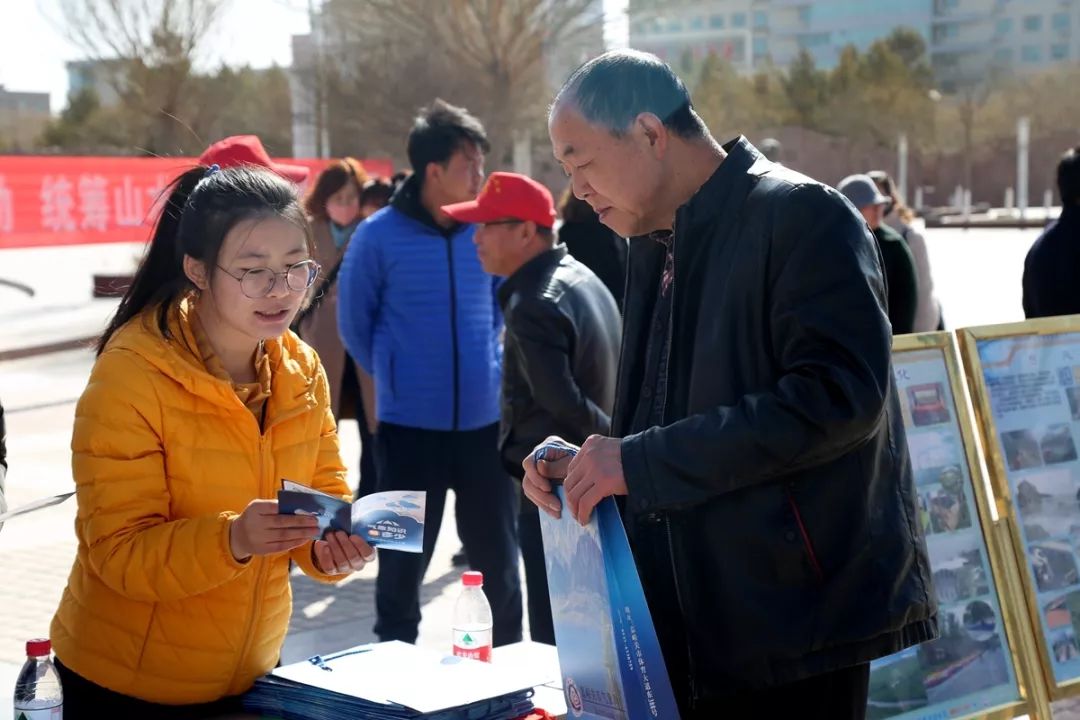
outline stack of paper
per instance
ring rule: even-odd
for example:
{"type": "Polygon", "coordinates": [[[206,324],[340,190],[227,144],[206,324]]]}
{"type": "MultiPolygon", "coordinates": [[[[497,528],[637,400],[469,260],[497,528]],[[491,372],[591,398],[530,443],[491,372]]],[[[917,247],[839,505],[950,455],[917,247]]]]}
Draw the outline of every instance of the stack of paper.
{"type": "Polygon", "coordinates": [[[531,700],[535,680],[520,671],[442,654],[401,642],[389,642],[363,646],[282,667],[256,682],[244,699],[244,706],[249,711],[275,715],[286,720],[318,720],[344,717],[366,719],[424,718],[438,720],[508,720],[528,714],[533,708],[531,700]]]}

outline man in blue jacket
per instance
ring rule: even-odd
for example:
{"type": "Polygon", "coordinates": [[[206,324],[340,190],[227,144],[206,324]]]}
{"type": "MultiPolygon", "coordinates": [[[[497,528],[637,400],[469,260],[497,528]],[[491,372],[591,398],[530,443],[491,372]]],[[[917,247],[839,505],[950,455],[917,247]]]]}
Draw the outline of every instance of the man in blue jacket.
{"type": "Polygon", "coordinates": [[[522,610],[516,538],[517,490],[498,458],[501,316],[497,306],[496,279],[483,271],[473,243],[474,226],[455,222],[440,207],[476,198],[483,180],[484,153],[490,148],[482,124],[465,110],[437,100],[418,115],[408,139],[408,156],[414,174],[398,189],[390,204],[360,224],[347,250],[340,272],[339,329],[349,353],[375,378],[378,425],[375,441],[378,489],[428,491],[424,554],[385,553],[380,557],[376,591],[376,633],[381,640],[416,641],[420,616],[419,589],[438,534],[448,488],[455,490],[458,531],[472,567],[484,573],[484,588],[492,608],[494,645],[520,641],[522,610]]]}

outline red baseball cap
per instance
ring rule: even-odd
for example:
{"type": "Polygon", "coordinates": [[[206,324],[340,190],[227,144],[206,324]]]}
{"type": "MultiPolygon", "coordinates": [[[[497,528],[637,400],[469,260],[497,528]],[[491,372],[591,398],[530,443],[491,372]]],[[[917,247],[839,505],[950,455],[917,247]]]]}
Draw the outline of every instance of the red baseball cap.
{"type": "Polygon", "coordinates": [[[552,228],[557,214],[551,193],[544,185],[524,175],[505,172],[494,172],[489,176],[476,200],[443,206],[442,211],[457,221],[467,223],[479,223],[492,222],[502,219],[514,219],[533,222],[542,227],[552,228]]]}
{"type": "Polygon", "coordinates": [[[273,162],[257,136],[253,135],[235,135],[223,139],[209,146],[199,158],[200,164],[209,166],[215,164],[222,168],[234,167],[242,165],[254,165],[264,167],[297,184],[303,183],[308,177],[309,171],[308,167],[273,162]]]}

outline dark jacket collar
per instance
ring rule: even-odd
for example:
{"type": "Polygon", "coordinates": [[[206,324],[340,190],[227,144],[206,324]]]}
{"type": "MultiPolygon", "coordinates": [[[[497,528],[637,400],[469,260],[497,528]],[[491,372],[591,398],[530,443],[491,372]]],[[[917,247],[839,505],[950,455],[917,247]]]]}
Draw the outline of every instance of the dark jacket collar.
{"type": "Polygon", "coordinates": [[[727,215],[737,207],[739,201],[745,194],[752,177],[748,170],[763,157],[745,137],[741,136],[721,146],[728,155],[712,175],[676,213],[676,229],[681,238],[686,230],[692,233],[700,224],[714,221],[717,217],[727,215]]]}
{"type": "MultiPolygon", "coordinates": [[[[751,170],[758,163],[761,172],[772,166],[745,137],[741,136],[721,146],[728,155],[715,171],[687,202],[677,209],[675,223],[677,263],[683,258],[691,257],[699,244],[707,242],[711,234],[704,230],[719,217],[730,217],[732,222],[759,169],[751,170]]],[[[648,278],[643,287],[659,278],[657,267],[663,263],[664,247],[649,234],[630,238],[631,246],[637,248],[636,253],[631,253],[631,275],[635,267],[648,278]]]]}
{"type": "Polygon", "coordinates": [[[512,295],[518,290],[535,282],[554,267],[560,264],[567,255],[566,245],[560,244],[550,250],[542,253],[527,262],[505,280],[498,289],[497,294],[500,306],[504,311],[512,295]]]}
{"type": "Polygon", "coordinates": [[[392,207],[408,217],[436,231],[441,235],[448,237],[454,234],[463,226],[459,223],[446,227],[440,226],[421,201],[421,184],[420,179],[417,175],[413,174],[404,181],[392,197],[391,202],[392,207]]]}

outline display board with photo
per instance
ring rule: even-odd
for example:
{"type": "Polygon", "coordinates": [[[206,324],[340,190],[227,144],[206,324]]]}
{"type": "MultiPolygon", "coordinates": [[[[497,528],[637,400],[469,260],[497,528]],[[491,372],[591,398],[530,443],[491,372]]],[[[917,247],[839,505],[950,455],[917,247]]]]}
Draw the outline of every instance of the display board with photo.
{"type": "Polygon", "coordinates": [[[1056,690],[1071,685],[1070,693],[1055,692],[1056,697],[1080,691],[1080,496],[1080,458],[1077,451],[1077,438],[1080,431],[1080,332],[1067,331],[1067,320],[1055,319],[1012,325],[964,330],[960,334],[996,492],[1015,516],[1017,556],[1022,558],[1025,588],[1032,614],[1038,616],[1039,645],[1045,667],[1049,669],[1056,690]]]}
{"type": "Polygon", "coordinates": [[[963,402],[959,365],[949,336],[944,333],[898,340],[892,358],[913,471],[920,523],[925,534],[939,609],[940,638],[872,663],[867,717],[872,720],[982,717],[997,710],[1014,708],[1023,702],[1002,610],[1002,599],[992,571],[990,549],[981,519],[990,513],[978,503],[987,496],[976,491],[974,481],[983,482],[977,464],[973,480],[968,444],[975,442],[963,402]],[[956,402],[955,393],[960,391],[961,403],[956,402]]]}

